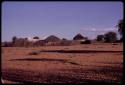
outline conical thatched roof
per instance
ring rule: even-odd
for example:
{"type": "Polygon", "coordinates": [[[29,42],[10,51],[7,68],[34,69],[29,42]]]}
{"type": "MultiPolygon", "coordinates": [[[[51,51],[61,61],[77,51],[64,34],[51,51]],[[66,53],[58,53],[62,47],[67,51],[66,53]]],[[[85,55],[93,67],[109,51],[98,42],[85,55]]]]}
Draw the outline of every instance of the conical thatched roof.
{"type": "Polygon", "coordinates": [[[60,41],[60,38],[57,37],[53,35],[50,36],[45,39],[45,41],[50,42],[56,42],[60,41]]]}
{"type": "Polygon", "coordinates": [[[83,37],[80,33],[76,35],[73,39],[74,40],[81,40],[86,38],[84,37],[83,37]]]}

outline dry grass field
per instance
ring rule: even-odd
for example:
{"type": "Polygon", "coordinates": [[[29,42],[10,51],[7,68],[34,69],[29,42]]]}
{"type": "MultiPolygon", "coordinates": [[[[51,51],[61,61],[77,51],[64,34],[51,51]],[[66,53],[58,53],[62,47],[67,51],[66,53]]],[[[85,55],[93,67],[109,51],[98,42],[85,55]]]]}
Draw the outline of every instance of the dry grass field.
{"type": "Polygon", "coordinates": [[[123,71],[123,45],[122,43],[114,44],[103,43],[101,44],[87,44],[83,45],[67,46],[51,46],[31,47],[2,47],[2,78],[4,81],[4,83],[96,83],[111,84],[115,83],[116,84],[120,84],[122,83],[123,71]]]}

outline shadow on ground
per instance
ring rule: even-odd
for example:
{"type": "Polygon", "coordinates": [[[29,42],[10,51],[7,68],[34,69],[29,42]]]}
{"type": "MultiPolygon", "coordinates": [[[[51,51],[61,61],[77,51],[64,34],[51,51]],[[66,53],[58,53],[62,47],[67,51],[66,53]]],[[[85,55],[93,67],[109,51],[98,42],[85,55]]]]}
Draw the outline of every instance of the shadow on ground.
{"type": "Polygon", "coordinates": [[[43,50],[45,51],[39,51],[42,52],[51,52],[64,53],[115,53],[113,52],[118,53],[120,52],[121,53],[124,51],[111,51],[99,50],[45,50],[47,51],[43,50]]]}
{"type": "Polygon", "coordinates": [[[67,63],[75,65],[81,65],[75,62],[70,61],[63,59],[53,59],[41,58],[35,59],[37,58],[25,58],[23,59],[12,59],[8,61],[29,61],[34,62],[32,61],[37,61],[48,62],[46,61],[52,62],[56,62],[67,63]]]}
{"type": "Polygon", "coordinates": [[[41,58],[36,59],[38,58],[25,58],[23,59],[12,59],[9,61],[56,61],[63,62],[67,60],[61,59],[53,59],[41,58]]]}

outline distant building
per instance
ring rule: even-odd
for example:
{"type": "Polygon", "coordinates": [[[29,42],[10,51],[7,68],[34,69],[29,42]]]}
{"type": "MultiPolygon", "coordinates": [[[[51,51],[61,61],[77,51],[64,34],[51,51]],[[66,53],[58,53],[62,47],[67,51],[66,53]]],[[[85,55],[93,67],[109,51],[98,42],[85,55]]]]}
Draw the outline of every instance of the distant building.
{"type": "Polygon", "coordinates": [[[84,41],[87,40],[87,37],[82,36],[80,33],[76,35],[73,39],[74,40],[80,41],[84,41]]]}
{"type": "Polygon", "coordinates": [[[85,42],[87,42],[85,41],[89,38],[82,36],[80,33],[78,34],[77,35],[73,37],[72,45],[76,45],[74,44],[78,45],[76,44],[81,44],[85,42]]]}
{"type": "Polygon", "coordinates": [[[59,42],[61,39],[53,35],[50,36],[45,39],[45,41],[50,42],[59,42]]]}

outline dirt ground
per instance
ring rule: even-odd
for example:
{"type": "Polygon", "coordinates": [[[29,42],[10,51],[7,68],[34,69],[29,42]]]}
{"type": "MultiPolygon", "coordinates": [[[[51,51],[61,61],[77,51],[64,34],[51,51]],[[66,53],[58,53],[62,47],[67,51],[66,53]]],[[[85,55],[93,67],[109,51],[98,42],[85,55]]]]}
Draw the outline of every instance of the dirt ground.
{"type": "Polygon", "coordinates": [[[5,84],[6,83],[104,83],[108,84],[106,83],[112,84],[113,83],[120,84],[122,83],[123,73],[123,45],[122,43],[114,44],[110,44],[106,43],[108,44],[90,44],[86,45],[66,46],[51,46],[31,47],[2,47],[2,78],[5,84]],[[32,52],[37,52],[37,54],[31,54],[29,53],[34,53],[32,52]]]}

